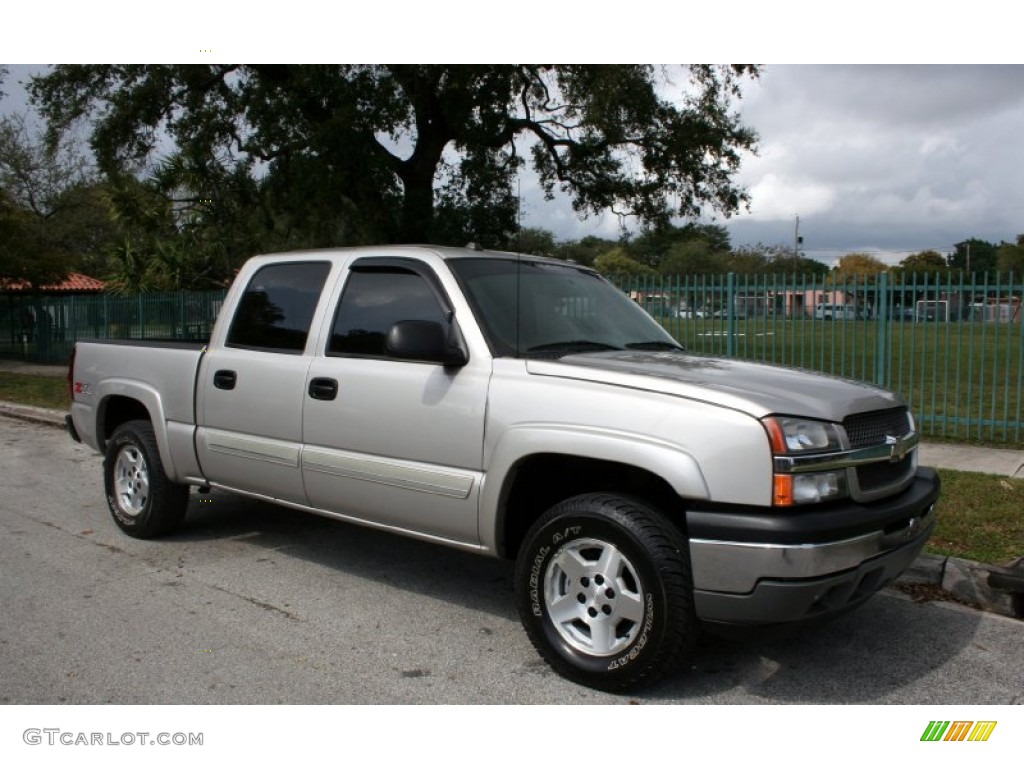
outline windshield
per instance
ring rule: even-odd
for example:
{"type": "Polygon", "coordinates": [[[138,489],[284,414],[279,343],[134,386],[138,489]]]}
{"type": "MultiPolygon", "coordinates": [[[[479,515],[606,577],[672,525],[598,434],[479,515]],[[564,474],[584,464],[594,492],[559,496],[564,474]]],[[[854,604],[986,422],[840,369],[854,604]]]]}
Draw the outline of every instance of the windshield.
{"type": "Polygon", "coordinates": [[[537,357],[560,357],[565,354],[616,349],[680,349],[678,343],[640,307],[594,272],[571,264],[554,264],[529,260],[468,258],[448,261],[472,305],[496,356],[537,357]]]}

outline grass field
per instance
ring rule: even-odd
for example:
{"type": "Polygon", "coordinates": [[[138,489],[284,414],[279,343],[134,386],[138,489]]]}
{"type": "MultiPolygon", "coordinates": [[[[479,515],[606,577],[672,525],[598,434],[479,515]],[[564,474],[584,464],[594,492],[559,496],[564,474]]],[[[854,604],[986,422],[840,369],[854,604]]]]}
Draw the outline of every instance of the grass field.
{"type": "Polygon", "coordinates": [[[5,401],[40,407],[68,410],[69,404],[66,378],[59,377],[22,374],[0,371],[0,401],[5,401]]]}
{"type": "Polygon", "coordinates": [[[1003,563],[1024,554],[1024,480],[977,473],[939,470],[943,487],[938,509],[938,521],[937,528],[928,545],[928,551],[937,554],[948,555],[991,564],[1003,563]]]}

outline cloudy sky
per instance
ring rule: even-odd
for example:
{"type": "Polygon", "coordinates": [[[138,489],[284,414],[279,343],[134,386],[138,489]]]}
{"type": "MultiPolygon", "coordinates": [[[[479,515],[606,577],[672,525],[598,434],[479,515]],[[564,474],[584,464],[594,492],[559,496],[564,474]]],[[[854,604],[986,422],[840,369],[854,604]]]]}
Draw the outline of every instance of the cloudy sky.
{"type": "MultiPolygon", "coordinates": [[[[738,107],[744,122],[759,134],[758,154],[745,157],[737,180],[752,193],[751,211],[728,219],[705,219],[728,226],[734,246],[758,243],[792,245],[798,216],[804,252],[829,264],[848,252],[871,252],[890,264],[923,249],[951,252],[954,243],[973,236],[998,243],[1024,233],[1024,65],[847,65],[767,65],[760,79],[747,84],[738,107]]],[[[587,235],[618,236],[618,221],[613,215],[579,220],[564,200],[544,201],[531,178],[523,178],[524,224],[551,229],[559,239],[574,239],[587,235]]],[[[16,82],[41,66],[11,66],[0,114],[25,108],[24,95],[16,82]]]]}
{"type": "MultiPolygon", "coordinates": [[[[852,251],[872,252],[891,264],[919,250],[952,251],[953,244],[973,236],[998,243],[1024,232],[1024,66],[937,65],[870,66],[768,65],[759,80],[749,84],[738,107],[744,122],[759,134],[759,153],[745,157],[738,181],[752,193],[751,211],[728,219],[707,219],[728,227],[733,244],[793,244],[797,215],[806,253],[828,263],[852,251]]],[[[614,233],[615,219],[577,221],[567,209],[534,204],[529,207],[530,222],[553,229],[564,237],[614,233]]]]}

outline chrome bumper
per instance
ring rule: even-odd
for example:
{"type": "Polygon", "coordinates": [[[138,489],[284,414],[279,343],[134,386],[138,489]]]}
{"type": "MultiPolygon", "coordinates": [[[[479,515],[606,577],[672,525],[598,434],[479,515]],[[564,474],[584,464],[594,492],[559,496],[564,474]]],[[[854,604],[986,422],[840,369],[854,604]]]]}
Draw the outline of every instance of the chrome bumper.
{"type": "Polygon", "coordinates": [[[918,539],[924,543],[935,524],[934,507],[930,506],[919,516],[909,518],[905,526],[895,531],[878,531],[840,541],[826,543],[788,545],[717,541],[695,539],[690,541],[690,554],[695,589],[718,592],[747,593],[753,590],[758,581],[766,579],[777,580],[809,579],[834,574],[856,568],[866,561],[918,539]]]}
{"type": "Polygon", "coordinates": [[[800,516],[782,517],[744,510],[711,510],[688,512],[696,614],[704,622],[732,625],[755,625],[794,622],[840,613],[863,602],[899,576],[918,556],[936,525],[935,506],[940,488],[938,477],[931,469],[919,469],[911,487],[906,492],[874,504],[831,507],[800,516]]]}

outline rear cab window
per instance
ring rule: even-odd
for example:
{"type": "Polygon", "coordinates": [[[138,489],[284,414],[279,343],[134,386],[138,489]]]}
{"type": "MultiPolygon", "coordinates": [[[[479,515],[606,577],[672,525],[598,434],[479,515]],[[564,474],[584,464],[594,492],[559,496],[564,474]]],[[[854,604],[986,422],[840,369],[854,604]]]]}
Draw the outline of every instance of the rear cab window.
{"type": "Polygon", "coordinates": [[[267,265],[261,268],[252,276],[239,303],[227,335],[226,346],[239,347],[286,354],[301,354],[305,347],[313,317],[331,268],[330,262],[298,262],[267,265]]]}

